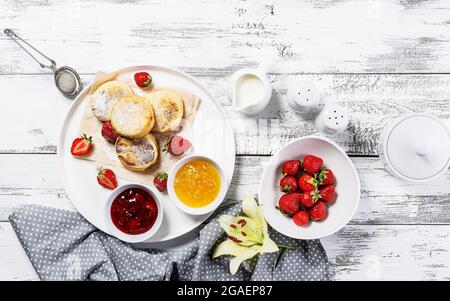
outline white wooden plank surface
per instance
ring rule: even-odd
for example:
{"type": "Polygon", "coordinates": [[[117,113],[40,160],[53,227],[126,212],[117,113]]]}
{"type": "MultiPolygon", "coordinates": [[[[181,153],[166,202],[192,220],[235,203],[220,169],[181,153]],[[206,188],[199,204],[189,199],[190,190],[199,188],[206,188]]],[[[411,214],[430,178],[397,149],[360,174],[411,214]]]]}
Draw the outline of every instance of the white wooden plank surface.
{"type": "MultiPolygon", "coordinates": [[[[450,173],[430,184],[413,185],[399,181],[388,174],[378,160],[376,147],[380,131],[389,120],[398,115],[411,112],[426,112],[450,120],[450,2],[445,0],[424,1],[338,0],[334,1],[266,0],[257,1],[221,0],[77,1],[38,0],[34,1],[16,1],[0,0],[0,29],[10,27],[61,63],[72,66],[81,72],[84,82],[90,82],[96,70],[110,70],[129,65],[160,64],[178,67],[199,78],[222,104],[236,131],[237,149],[238,156],[236,172],[228,196],[232,200],[239,200],[244,194],[257,192],[258,177],[268,157],[283,144],[299,136],[317,133],[312,122],[290,111],[286,103],[286,90],[290,82],[301,79],[312,79],[323,92],[326,100],[347,105],[352,118],[348,131],[333,139],[351,155],[360,175],[362,186],[361,204],[351,224],[323,241],[335,271],[337,280],[423,280],[449,279],[450,251],[450,173]],[[271,54],[276,61],[269,76],[274,86],[274,96],[269,107],[256,118],[245,117],[232,111],[223,89],[226,78],[237,68],[257,65],[261,54],[271,54]]],[[[4,35],[0,34],[0,86],[1,96],[0,142],[0,279],[36,280],[36,275],[6,220],[13,208],[32,203],[68,209],[72,208],[59,178],[55,154],[59,127],[71,102],[63,98],[53,86],[52,76],[41,69],[4,35]]]]}
{"type": "MultiPolygon", "coordinates": [[[[323,92],[323,96],[326,101],[339,103],[347,106],[352,119],[347,132],[332,138],[350,154],[363,155],[376,155],[378,138],[381,130],[393,117],[412,112],[426,112],[442,118],[450,119],[450,75],[346,74],[319,75],[275,74],[270,76],[275,90],[269,107],[261,114],[256,117],[246,117],[232,110],[223,88],[227,77],[208,74],[194,73],[199,80],[205,84],[223,106],[235,130],[238,154],[272,154],[281,146],[295,138],[306,135],[318,133],[312,120],[307,120],[292,111],[287,104],[286,93],[289,83],[301,79],[313,80],[323,92]]],[[[31,75],[0,75],[0,90],[11,98],[14,105],[3,106],[3,117],[0,121],[0,128],[7,128],[9,131],[0,131],[0,153],[55,153],[60,127],[71,101],[66,99],[54,88],[52,76],[31,75]],[[25,122],[17,122],[18,115],[25,122]]],[[[91,81],[94,76],[83,76],[84,81],[91,81]]]]}
{"type": "Polygon", "coordinates": [[[39,279],[35,271],[24,250],[21,246],[10,224],[6,222],[0,222],[0,267],[0,280],[37,280],[39,279]]]}
{"type": "MultiPolygon", "coordinates": [[[[122,66],[152,62],[181,67],[196,69],[232,70],[258,61],[259,52],[273,54],[276,61],[275,72],[450,72],[450,42],[448,38],[450,6],[447,0],[429,1],[374,1],[366,2],[354,0],[330,1],[269,0],[257,1],[230,0],[226,1],[207,0],[199,1],[170,0],[166,1],[58,1],[54,0],[20,1],[1,0],[0,5],[0,28],[11,27],[49,53],[60,63],[72,65],[84,73],[94,72],[100,67],[122,66]]],[[[0,37],[0,46],[1,60],[0,71],[4,73],[34,73],[42,71],[5,37],[0,37]]]]}
{"type": "Polygon", "coordinates": [[[348,226],[337,233],[322,240],[324,246],[331,262],[335,264],[335,280],[449,280],[450,254],[450,230],[448,226],[421,226],[399,225],[373,226],[363,226],[348,226]]]}

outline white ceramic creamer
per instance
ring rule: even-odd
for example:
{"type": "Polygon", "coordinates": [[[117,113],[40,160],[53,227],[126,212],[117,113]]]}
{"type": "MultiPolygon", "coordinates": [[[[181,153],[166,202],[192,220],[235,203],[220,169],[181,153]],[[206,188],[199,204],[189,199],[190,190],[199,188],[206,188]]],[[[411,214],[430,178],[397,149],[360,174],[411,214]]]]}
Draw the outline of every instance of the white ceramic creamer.
{"type": "Polygon", "coordinates": [[[229,97],[231,98],[232,104],[234,110],[245,114],[252,115],[259,113],[268,105],[272,94],[272,88],[270,83],[266,76],[267,71],[270,65],[268,62],[264,62],[256,69],[245,68],[237,71],[231,76],[227,88],[229,97]]]}
{"type": "Polygon", "coordinates": [[[253,106],[257,105],[261,98],[265,93],[265,86],[262,80],[258,77],[252,74],[246,74],[239,77],[236,82],[235,87],[235,95],[233,101],[236,109],[239,110],[246,107],[253,106]]]}
{"type": "Polygon", "coordinates": [[[387,170],[398,177],[405,180],[416,182],[423,182],[431,180],[443,174],[448,168],[450,164],[450,134],[449,130],[443,122],[431,115],[419,113],[417,114],[410,114],[397,118],[383,130],[378,147],[380,157],[383,161],[387,170]]]}

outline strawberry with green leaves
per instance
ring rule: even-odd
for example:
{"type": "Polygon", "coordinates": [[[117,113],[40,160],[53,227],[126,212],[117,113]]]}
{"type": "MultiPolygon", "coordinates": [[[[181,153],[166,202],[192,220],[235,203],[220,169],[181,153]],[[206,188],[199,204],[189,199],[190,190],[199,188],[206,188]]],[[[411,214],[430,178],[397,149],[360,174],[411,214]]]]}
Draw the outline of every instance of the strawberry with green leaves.
{"type": "Polygon", "coordinates": [[[163,172],[158,172],[154,177],[153,182],[158,191],[163,192],[167,191],[167,181],[168,177],[167,173],[163,172]]]}
{"type": "Polygon", "coordinates": [[[314,177],[308,174],[304,174],[306,175],[302,175],[298,180],[298,186],[299,186],[301,191],[306,192],[312,191],[317,189],[317,182],[314,178],[314,177]]]}
{"type": "Polygon", "coordinates": [[[332,171],[331,170],[327,168],[323,168],[317,176],[317,178],[316,176],[319,185],[324,186],[333,185],[335,181],[334,175],[332,171]]]}
{"type": "Polygon", "coordinates": [[[136,85],[142,88],[145,88],[150,86],[152,82],[152,78],[149,73],[145,72],[139,72],[134,74],[134,78],[136,85]]]}
{"type": "Polygon", "coordinates": [[[282,192],[289,193],[296,192],[298,189],[298,184],[296,178],[292,176],[286,175],[280,181],[280,189],[282,192]]]}
{"type": "Polygon", "coordinates": [[[314,205],[321,197],[321,196],[317,190],[315,190],[311,191],[305,192],[301,194],[301,203],[306,207],[310,207],[314,205]]]}

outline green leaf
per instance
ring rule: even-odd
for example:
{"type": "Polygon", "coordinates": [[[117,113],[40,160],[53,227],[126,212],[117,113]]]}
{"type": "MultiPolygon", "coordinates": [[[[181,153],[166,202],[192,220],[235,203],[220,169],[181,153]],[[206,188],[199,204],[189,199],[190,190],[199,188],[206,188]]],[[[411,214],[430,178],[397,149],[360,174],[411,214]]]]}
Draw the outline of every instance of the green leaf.
{"type": "Polygon", "coordinates": [[[289,214],[283,211],[279,206],[275,206],[275,207],[279,212],[285,216],[292,218],[294,216],[291,214],[289,214]]]}
{"type": "Polygon", "coordinates": [[[281,260],[288,249],[286,248],[280,248],[279,252],[278,253],[277,257],[274,263],[272,271],[273,270],[274,272],[278,266],[281,260]]]}

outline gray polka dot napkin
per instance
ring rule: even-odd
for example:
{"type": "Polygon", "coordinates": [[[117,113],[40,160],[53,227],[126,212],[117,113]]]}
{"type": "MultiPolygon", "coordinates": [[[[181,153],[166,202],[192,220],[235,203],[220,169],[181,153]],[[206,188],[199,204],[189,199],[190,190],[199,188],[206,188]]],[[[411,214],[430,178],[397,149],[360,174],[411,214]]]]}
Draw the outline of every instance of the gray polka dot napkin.
{"type": "MultiPolygon", "coordinates": [[[[15,232],[37,273],[42,280],[209,280],[217,281],[232,280],[330,280],[329,265],[325,252],[319,240],[305,241],[295,240],[284,236],[271,229],[270,236],[276,243],[296,246],[297,249],[285,251],[276,268],[273,266],[279,254],[273,253],[265,254],[243,263],[235,275],[229,274],[229,257],[223,256],[213,259],[211,255],[213,249],[226,238],[216,216],[200,231],[198,238],[186,247],[180,250],[139,249],[108,235],[97,229],[76,212],[32,205],[23,207],[12,214],[9,218],[15,232]]],[[[241,207],[239,203],[224,213],[236,215],[240,212],[241,207]]]]}

